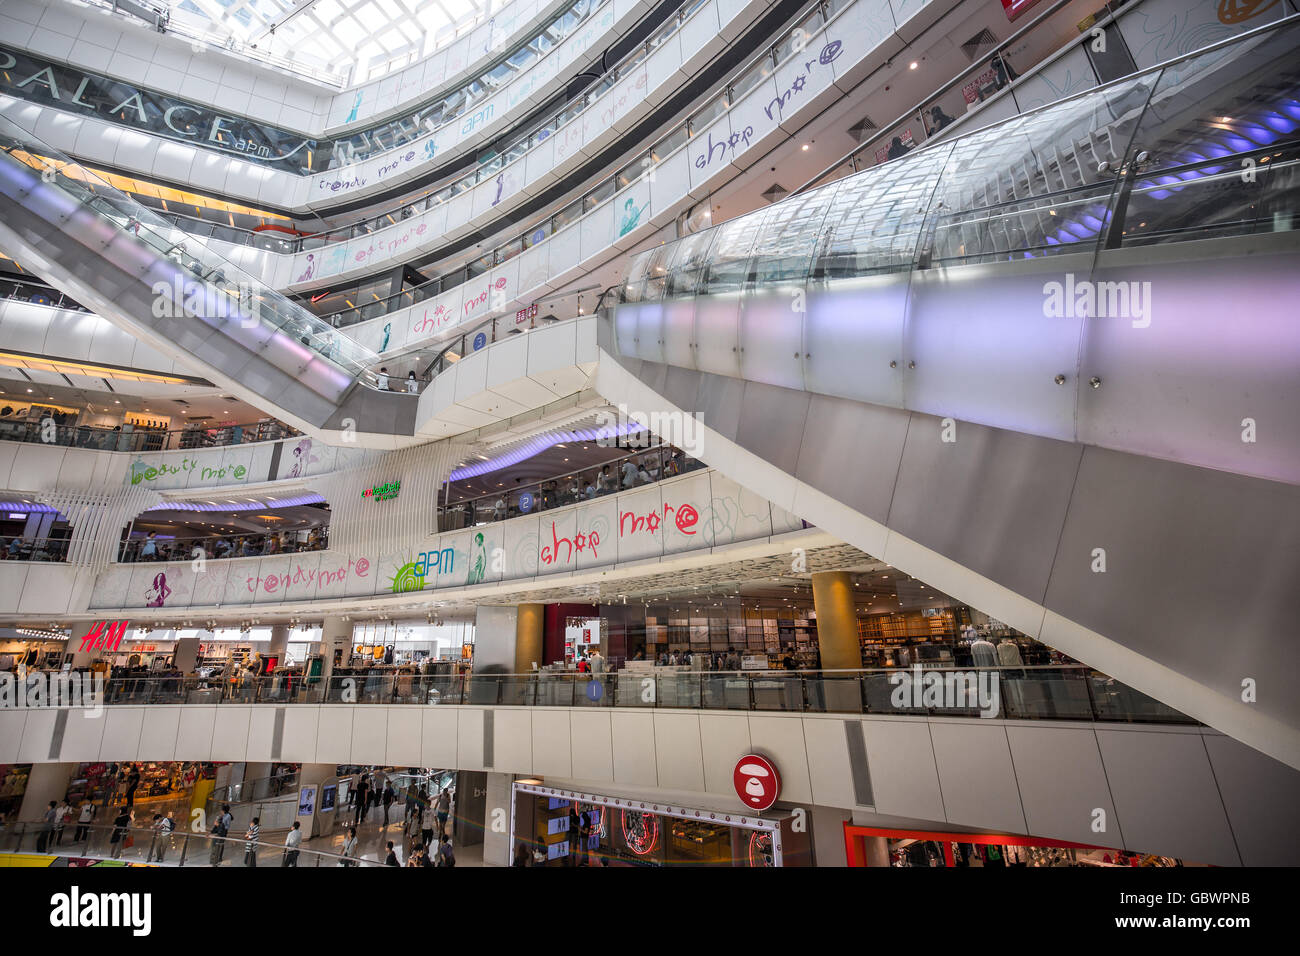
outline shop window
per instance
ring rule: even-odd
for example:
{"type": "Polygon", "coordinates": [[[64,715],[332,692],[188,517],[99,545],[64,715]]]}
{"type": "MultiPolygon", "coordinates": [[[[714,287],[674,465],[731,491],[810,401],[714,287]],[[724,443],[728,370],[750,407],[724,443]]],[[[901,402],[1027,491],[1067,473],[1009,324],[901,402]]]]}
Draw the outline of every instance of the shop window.
{"type": "Polygon", "coordinates": [[[599,185],[584,197],[583,206],[584,212],[588,212],[596,208],[599,204],[612,197],[615,191],[614,179],[609,179],[599,185]]]}

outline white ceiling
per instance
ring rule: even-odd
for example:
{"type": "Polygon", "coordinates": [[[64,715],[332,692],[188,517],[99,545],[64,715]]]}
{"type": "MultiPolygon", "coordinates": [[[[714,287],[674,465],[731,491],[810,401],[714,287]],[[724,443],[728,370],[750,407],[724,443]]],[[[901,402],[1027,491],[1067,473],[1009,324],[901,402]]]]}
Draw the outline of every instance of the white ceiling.
{"type": "Polygon", "coordinates": [[[503,0],[172,0],[168,4],[173,19],[204,32],[215,33],[274,55],[287,57],[341,74],[352,71],[352,82],[363,82],[371,75],[384,73],[387,65],[396,59],[402,66],[432,49],[435,42],[501,8],[503,0]]]}

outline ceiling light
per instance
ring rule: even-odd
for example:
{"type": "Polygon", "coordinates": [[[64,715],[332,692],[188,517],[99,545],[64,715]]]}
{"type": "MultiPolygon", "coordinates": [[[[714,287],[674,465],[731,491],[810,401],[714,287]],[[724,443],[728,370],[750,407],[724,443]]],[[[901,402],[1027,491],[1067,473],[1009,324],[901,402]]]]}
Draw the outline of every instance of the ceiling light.
{"type": "Polygon", "coordinates": [[[808,151],[810,148],[809,144],[803,144],[801,148],[803,152],[804,151],[808,151]]]}
{"type": "Polygon", "coordinates": [[[909,65],[909,70],[916,70],[919,65],[917,61],[912,61],[909,65]]]}

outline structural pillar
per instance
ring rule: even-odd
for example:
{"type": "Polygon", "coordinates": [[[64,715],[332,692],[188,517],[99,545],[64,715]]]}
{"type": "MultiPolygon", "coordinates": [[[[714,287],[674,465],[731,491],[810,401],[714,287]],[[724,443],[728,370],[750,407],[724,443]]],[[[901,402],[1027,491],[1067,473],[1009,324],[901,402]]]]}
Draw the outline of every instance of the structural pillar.
{"type": "Polygon", "coordinates": [[[524,674],[542,666],[545,617],[545,604],[520,604],[517,611],[514,673],[524,674]]]}
{"type": "Polygon", "coordinates": [[[58,802],[65,797],[74,772],[78,765],[74,763],[35,763],[31,767],[19,812],[18,819],[23,822],[41,822],[51,800],[58,802]]]}
{"type": "Polygon", "coordinates": [[[817,634],[822,670],[859,670],[862,666],[861,649],[858,634],[853,584],[848,571],[816,572],[811,576],[817,624],[817,634]]]}
{"type": "Polygon", "coordinates": [[[278,663],[283,664],[285,659],[290,628],[287,624],[274,624],[271,628],[271,634],[267,652],[267,656],[276,658],[278,663]]]}
{"type": "Polygon", "coordinates": [[[324,659],[322,677],[327,681],[332,675],[335,650],[342,650],[345,664],[350,653],[353,631],[353,624],[341,617],[326,617],[322,623],[322,630],[320,652],[324,659]]]}
{"type": "Polygon", "coordinates": [[[192,674],[196,668],[199,655],[200,640],[197,636],[189,638],[178,638],[173,653],[173,666],[185,674],[192,674]]]}

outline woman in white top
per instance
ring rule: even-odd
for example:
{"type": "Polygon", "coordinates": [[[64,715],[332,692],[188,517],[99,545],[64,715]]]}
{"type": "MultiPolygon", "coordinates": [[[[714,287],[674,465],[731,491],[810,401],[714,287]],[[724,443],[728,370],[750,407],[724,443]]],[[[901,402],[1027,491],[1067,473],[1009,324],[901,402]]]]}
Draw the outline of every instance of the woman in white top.
{"type": "Polygon", "coordinates": [[[411,394],[418,394],[419,388],[419,383],[415,376],[414,371],[409,371],[406,386],[406,391],[411,394]]]}
{"type": "Polygon", "coordinates": [[[386,367],[382,367],[377,376],[377,387],[381,390],[389,390],[390,386],[386,367]]]}
{"type": "Polygon", "coordinates": [[[357,832],[355,827],[348,828],[348,835],[343,844],[341,855],[343,858],[340,862],[341,866],[352,867],[357,866],[357,862],[359,842],[357,836],[357,832]]]}

